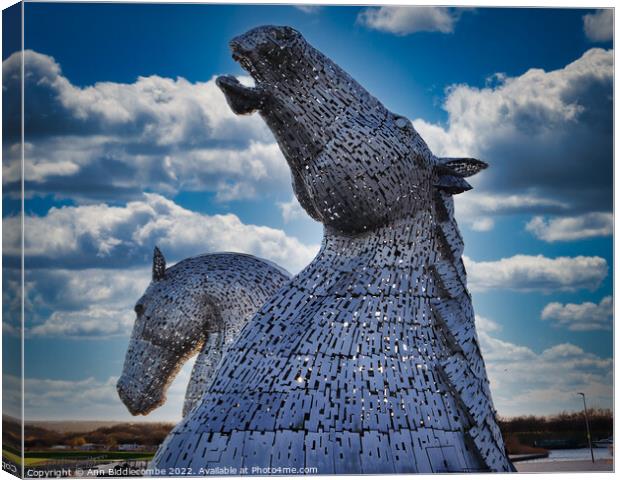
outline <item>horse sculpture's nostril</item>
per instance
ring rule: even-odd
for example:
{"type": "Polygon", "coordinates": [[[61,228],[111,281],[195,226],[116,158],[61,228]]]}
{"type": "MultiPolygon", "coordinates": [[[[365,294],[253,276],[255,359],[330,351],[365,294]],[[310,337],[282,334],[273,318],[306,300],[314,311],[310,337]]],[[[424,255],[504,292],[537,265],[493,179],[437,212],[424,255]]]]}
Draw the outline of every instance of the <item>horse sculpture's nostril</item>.
{"type": "Polygon", "coordinates": [[[117,392],[121,400],[126,407],[132,415],[138,415],[142,413],[142,409],[141,409],[137,400],[135,388],[132,384],[131,380],[121,377],[118,381],[116,385],[117,392]]]}
{"type": "Polygon", "coordinates": [[[240,41],[233,39],[235,40],[230,41],[229,43],[229,47],[230,49],[233,53],[233,55],[238,55],[243,53],[243,49],[242,45],[240,41]]]}
{"type": "Polygon", "coordinates": [[[116,385],[117,392],[122,401],[123,401],[126,405],[128,396],[127,393],[127,388],[124,382],[119,379],[119,380],[116,385]]]}
{"type": "Polygon", "coordinates": [[[117,392],[123,403],[129,407],[135,403],[136,399],[136,394],[137,392],[135,387],[130,380],[122,376],[118,381],[116,385],[117,392]]]}

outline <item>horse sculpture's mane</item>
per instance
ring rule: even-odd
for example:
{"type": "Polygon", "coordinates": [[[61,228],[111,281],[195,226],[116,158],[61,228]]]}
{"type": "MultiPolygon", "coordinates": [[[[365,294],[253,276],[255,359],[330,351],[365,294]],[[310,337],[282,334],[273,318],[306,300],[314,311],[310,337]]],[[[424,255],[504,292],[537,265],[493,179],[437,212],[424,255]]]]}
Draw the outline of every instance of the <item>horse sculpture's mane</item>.
{"type": "Polygon", "coordinates": [[[256,87],[245,87],[231,76],[217,78],[232,110],[243,115],[257,110],[272,131],[290,167],[294,191],[303,208],[326,227],[317,258],[261,308],[229,348],[200,404],[172,431],[153,459],[154,468],[188,467],[197,475],[220,465],[239,468],[249,465],[268,467],[272,473],[292,465],[318,468],[318,474],[471,471],[512,471],[497,423],[475,330],[474,317],[462,260],[463,242],[454,217],[452,196],[472,188],[464,179],[486,167],[486,163],[470,158],[437,158],[407,118],[389,111],[333,62],[309,45],[293,28],[267,26],[254,29],[232,40],[233,57],[255,78],[256,87]]]}

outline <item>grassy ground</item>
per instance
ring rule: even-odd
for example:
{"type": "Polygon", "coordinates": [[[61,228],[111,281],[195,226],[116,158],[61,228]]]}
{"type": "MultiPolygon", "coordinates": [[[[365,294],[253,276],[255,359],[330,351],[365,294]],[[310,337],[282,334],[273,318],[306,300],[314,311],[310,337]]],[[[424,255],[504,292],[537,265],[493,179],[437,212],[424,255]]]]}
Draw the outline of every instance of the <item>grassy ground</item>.
{"type": "MultiPolygon", "coordinates": [[[[50,462],[55,462],[64,461],[71,462],[83,460],[85,461],[96,457],[97,461],[134,460],[150,460],[155,453],[152,452],[100,451],[27,451],[24,456],[24,461],[26,466],[32,466],[43,465],[50,462]]],[[[3,449],[2,453],[5,458],[17,464],[21,464],[21,459],[18,453],[3,449]]]]}
{"type": "Polygon", "coordinates": [[[4,449],[2,451],[2,457],[18,465],[21,465],[21,457],[17,454],[16,454],[11,451],[4,449]]]}
{"type": "Polygon", "coordinates": [[[38,457],[55,460],[62,459],[81,459],[95,457],[114,460],[122,460],[126,459],[131,460],[139,460],[150,459],[155,454],[152,452],[139,452],[117,451],[78,451],[29,451],[25,453],[25,458],[34,458],[38,457]]]}

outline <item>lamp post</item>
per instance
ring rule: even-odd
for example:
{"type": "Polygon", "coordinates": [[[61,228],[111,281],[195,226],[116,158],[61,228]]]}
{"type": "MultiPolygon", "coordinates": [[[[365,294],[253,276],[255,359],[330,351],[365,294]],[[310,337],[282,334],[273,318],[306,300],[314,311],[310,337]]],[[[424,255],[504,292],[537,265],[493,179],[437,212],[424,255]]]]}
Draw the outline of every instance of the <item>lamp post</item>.
{"type": "Polygon", "coordinates": [[[578,391],[578,395],[581,395],[583,400],[584,410],[585,424],[586,422],[587,437],[590,450],[591,454],[591,458],[593,463],[595,462],[594,457],[591,439],[589,424],[587,413],[586,401],[585,397],[585,393],[579,392],[578,391]]]}

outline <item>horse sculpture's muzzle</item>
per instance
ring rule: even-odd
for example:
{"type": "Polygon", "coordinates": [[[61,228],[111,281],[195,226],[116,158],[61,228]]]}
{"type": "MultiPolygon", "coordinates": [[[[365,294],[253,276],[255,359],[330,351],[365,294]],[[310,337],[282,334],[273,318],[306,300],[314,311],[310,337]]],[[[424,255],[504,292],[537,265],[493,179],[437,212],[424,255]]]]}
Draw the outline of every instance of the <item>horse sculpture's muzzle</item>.
{"type": "Polygon", "coordinates": [[[151,411],[155,406],[161,402],[161,398],[159,401],[149,401],[149,398],[143,395],[141,385],[133,380],[132,378],[125,376],[121,376],[116,386],[119,397],[132,415],[145,415],[151,411]]]}
{"type": "Polygon", "coordinates": [[[179,356],[164,348],[142,340],[132,339],[128,349],[122,374],[117,383],[117,391],[120,398],[132,415],[145,415],[164,403],[166,399],[165,393],[171,379],[179,368],[179,356]]]}

